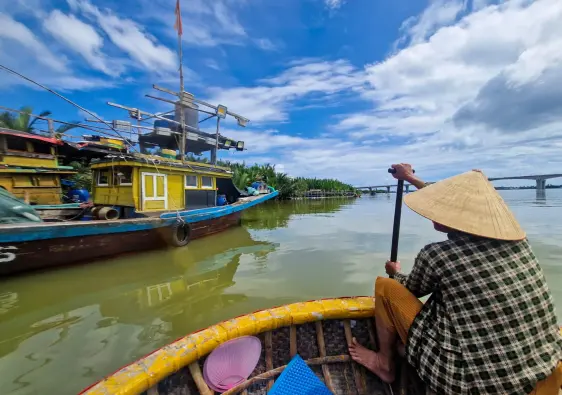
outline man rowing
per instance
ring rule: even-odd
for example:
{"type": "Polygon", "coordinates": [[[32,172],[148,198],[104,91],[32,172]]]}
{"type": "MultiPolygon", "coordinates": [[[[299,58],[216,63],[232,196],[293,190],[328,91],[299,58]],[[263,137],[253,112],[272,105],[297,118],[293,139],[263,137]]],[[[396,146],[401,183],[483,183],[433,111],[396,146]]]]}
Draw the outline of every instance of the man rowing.
{"type": "Polygon", "coordinates": [[[396,172],[393,177],[411,183],[420,190],[405,197],[405,204],[414,211],[433,222],[436,230],[447,233],[448,241],[428,244],[421,250],[409,275],[401,274],[399,262],[386,262],[386,271],[390,278],[377,277],[375,285],[375,318],[380,350],[376,352],[367,349],[354,341],[349,346],[351,357],[389,383],[395,381],[394,364],[397,340],[405,344],[405,356],[431,390],[439,394],[475,394],[490,393],[513,394],[557,394],[562,384],[562,342],[552,297],[541,269],[520,226],[500,195],[480,171],[471,171],[428,186],[415,176],[409,164],[392,165],[396,172]],[[432,294],[425,304],[417,299],[432,294]]]}

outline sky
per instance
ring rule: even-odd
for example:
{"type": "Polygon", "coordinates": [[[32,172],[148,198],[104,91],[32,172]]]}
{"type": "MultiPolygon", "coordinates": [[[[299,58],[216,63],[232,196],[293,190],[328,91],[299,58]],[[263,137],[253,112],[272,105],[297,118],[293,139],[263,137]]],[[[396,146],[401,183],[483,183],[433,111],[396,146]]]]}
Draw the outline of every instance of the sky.
{"type": "MultiPolygon", "coordinates": [[[[386,170],[391,163],[410,162],[422,178],[433,181],[479,167],[490,177],[535,174],[562,173],[562,2],[558,0],[520,0],[502,1],[476,0],[282,0],[181,0],[183,26],[182,45],[187,91],[251,119],[246,129],[225,120],[220,134],[246,142],[246,152],[220,151],[220,159],[250,163],[270,163],[292,176],[331,177],[359,186],[392,182],[386,170]]],[[[168,110],[167,104],[144,97],[148,94],[166,97],[152,88],[152,83],[178,90],[177,32],[173,29],[175,0],[0,0],[0,63],[57,90],[106,120],[126,119],[127,112],[107,106],[109,101],[154,112],[168,110]]],[[[0,70],[0,105],[10,107],[32,106],[36,111],[51,110],[55,119],[83,121],[85,114],[58,98],[0,70]]],[[[213,132],[215,123],[203,122],[200,127],[213,132]]]]}

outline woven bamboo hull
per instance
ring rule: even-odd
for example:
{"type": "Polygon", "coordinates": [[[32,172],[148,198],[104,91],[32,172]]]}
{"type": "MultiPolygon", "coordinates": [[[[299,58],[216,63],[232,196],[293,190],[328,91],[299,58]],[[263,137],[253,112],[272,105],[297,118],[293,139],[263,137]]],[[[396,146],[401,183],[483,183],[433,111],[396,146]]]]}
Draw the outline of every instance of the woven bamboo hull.
{"type": "Polygon", "coordinates": [[[88,395],[101,394],[185,395],[190,394],[215,394],[205,383],[201,373],[206,356],[221,343],[240,336],[255,335],[262,341],[262,352],[258,365],[248,380],[224,394],[265,395],[286,364],[298,353],[334,394],[425,394],[425,389],[413,369],[404,369],[402,379],[397,380],[392,391],[374,375],[350,359],[347,345],[353,337],[370,348],[375,348],[375,336],[372,318],[374,303],[372,297],[332,299],[294,304],[258,312],[227,321],[185,337],[122,369],[83,392],[88,395]]]}

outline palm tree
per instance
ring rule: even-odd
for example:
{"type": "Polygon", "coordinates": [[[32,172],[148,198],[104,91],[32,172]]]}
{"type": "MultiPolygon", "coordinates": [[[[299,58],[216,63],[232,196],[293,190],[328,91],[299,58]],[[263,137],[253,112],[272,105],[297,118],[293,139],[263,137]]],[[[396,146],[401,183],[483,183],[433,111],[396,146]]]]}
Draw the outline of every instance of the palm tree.
{"type": "MultiPolygon", "coordinates": [[[[32,107],[26,106],[20,109],[21,112],[16,115],[11,112],[7,111],[0,113],[0,127],[4,127],[10,129],[30,133],[35,133],[34,124],[42,117],[46,117],[52,114],[50,111],[44,111],[39,114],[39,118],[31,115],[33,111],[32,107]]],[[[72,125],[60,125],[55,131],[56,136],[60,136],[67,131],[76,127],[72,125]]],[[[73,121],[70,123],[77,123],[80,121],[73,121]]]]}

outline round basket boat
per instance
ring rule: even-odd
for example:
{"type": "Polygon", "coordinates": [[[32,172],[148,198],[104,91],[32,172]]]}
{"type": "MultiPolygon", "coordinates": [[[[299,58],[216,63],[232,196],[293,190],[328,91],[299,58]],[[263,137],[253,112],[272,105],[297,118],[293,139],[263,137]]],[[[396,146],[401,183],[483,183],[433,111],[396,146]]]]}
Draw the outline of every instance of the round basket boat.
{"type": "Polygon", "coordinates": [[[425,394],[425,388],[413,369],[405,363],[401,365],[399,377],[392,389],[361,366],[352,361],[348,353],[348,344],[354,336],[363,344],[376,349],[373,320],[374,302],[373,297],[353,297],[321,300],[292,304],[256,312],[226,321],[184,337],[123,368],[83,391],[82,394],[94,395],[111,394],[127,395],[216,394],[208,386],[203,377],[202,370],[207,355],[224,342],[243,336],[258,336],[263,347],[257,366],[248,379],[223,394],[265,395],[295,354],[299,354],[333,394],[425,394]]]}

